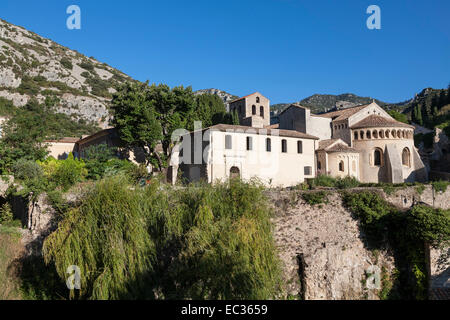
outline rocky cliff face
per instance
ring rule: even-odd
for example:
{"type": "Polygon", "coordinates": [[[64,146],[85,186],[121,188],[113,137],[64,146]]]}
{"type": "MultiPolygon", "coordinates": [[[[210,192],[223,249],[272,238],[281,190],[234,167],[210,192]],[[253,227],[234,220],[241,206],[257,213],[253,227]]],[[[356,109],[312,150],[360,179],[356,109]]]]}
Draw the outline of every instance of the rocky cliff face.
{"type": "Polygon", "coordinates": [[[50,98],[57,101],[56,111],[70,115],[77,119],[82,119],[95,122],[101,127],[107,127],[109,118],[108,106],[116,86],[131,78],[117,70],[92,58],[88,58],[77,52],[69,49],[18,26],[13,25],[0,19],[0,97],[10,100],[18,107],[24,106],[31,98],[36,98],[40,103],[50,98]]]}

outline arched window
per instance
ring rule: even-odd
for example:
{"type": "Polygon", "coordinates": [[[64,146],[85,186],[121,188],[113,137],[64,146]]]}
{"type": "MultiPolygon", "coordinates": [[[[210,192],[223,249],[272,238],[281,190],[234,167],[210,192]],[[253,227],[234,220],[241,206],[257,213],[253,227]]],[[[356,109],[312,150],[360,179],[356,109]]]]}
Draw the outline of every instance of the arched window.
{"type": "Polygon", "coordinates": [[[360,138],[363,139],[364,139],[364,132],[362,131],[360,131],[360,138]]]}
{"type": "Polygon", "coordinates": [[[371,132],[368,130],[366,133],[366,135],[367,139],[371,139],[371,132]]]}
{"type": "Polygon", "coordinates": [[[240,178],[240,172],[239,168],[234,166],[230,168],[230,178],[233,179],[240,178]]]}
{"type": "Polygon", "coordinates": [[[392,138],[396,138],[396,131],[394,130],[391,131],[392,138]]]}
{"type": "Polygon", "coordinates": [[[256,97],[256,103],[260,103],[260,98],[258,97],[256,97]]]}
{"type": "Polygon", "coordinates": [[[356,130],[354,133],[354,140],[358,140],[358,133],[356,130]]]}
{"type": "Polygon", "coordinates": [[[318,170],[321,170],[321,163],[319,160],[317,164],[318,170]]]}
{"type": "Polygon", "coordinates": [[[254,104],[252,107],[252,115],[256,115],[256,107],[254,104]]]}
{"type": "Polygon", "coordinates": [[[379,136],[380,138],[384,138],[384,131],[382,130],[379,131],[379,136]]]}
{"type": "Polygon", "coordinates": [[[410,159],[410,152],[408,148],[404,148],[402,152],[402,164],[405,166],[409,167],[411,166],[410,159]]]}
{"type": "Polygon", "coordinates": [[[397,137],[400,138],[401,138],[401,130],[398,130],[397,133],[397,137]]]}
{"type": "Polygon", "coordinates": [[[374,152],[374,165],[377,166],[381,166],[382,164],[382,151],[379,149],[375,149],[374,152]]]}
{"type": "Polygon", "coordinates": [[[339,164],[339,170],[340,172],[344,172],[344,161],[340,161],[339,164]]]}
{"type": "Polygon", "coordinates": [[[386,130],[385,134],[387,139],[388,137],[389,139],[389,132],[391,131],[387,130],[386,130]]]}
{"type": "Polygon", "coordinates": [[[271,140],[272,139],[268,138],[266,140],[266,150],[267,152],[271,152],[271,140]]]}
{"type": "Polygon", "coordinates": [[[378,131],[374,130],[372,134],[373,134],[373,138],[376,139],[378,138],[378,131]]]}
{"type": "Polygon", "coordinates": [[[260,108],[260,115],[263,119],[264,117],[264,108],[262,105],[260,108]]]}

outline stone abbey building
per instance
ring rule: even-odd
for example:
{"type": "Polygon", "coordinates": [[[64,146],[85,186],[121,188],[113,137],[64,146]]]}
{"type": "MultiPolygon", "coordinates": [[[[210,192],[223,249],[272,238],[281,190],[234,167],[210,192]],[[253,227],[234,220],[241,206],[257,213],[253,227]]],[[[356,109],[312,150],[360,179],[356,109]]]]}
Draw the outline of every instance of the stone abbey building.
{"type": "Polygon", "coordinates": [[[181,168],[182,177],[189,182],[203,180],[211,183],[237,176],[245,180],[256,178],[267,185],[285,187],[297,185],[305,180],[323,174],[339,177],[352,176],[362,182],[373,183],[383,182],[394,183],[421,181],[427,181],[427,171],[414,145],[414,127],[397,121],[375,103],[342,109],[320,114],[311,114],[309,109],[297,104],[292,104],[279,115],[279,124],[270,126],[270,100],[257,92],[231,102],[228,107],[230,112],[237,111],[240,121],[240,126],[221,124],[195,131],[183,136],[182,141],[175,149],[171,161],[174,172],[181,168]]]}

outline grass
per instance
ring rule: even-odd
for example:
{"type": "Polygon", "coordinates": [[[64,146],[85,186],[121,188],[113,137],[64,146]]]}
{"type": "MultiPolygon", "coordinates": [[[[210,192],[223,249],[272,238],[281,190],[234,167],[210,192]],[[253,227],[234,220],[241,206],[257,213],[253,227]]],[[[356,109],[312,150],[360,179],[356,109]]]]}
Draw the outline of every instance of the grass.
{"type": "Polygon", "coordinates": [[[0,300],[17,300],[22,298],[20,290],[20,282],[16,275],[16,266],[14,262],[20,255],[23,249],[23,247],[20,242],[21,235],[17,228],[12,225],[0,225],[0,300]]]}

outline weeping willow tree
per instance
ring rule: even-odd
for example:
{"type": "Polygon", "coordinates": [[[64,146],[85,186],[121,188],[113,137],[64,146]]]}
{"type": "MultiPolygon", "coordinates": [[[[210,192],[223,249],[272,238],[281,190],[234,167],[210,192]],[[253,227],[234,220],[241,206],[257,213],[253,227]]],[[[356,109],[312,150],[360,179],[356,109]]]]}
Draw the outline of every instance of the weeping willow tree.
{"type": "Polygon", "coordinates": [[[44,255],[46,263],[53,263],[61,280],[66,280],[68,266],[77,265],[81,272],[81,298],[90,299],[258,299],[274,299],[279,291],[280,270],[273,239],[270,218],[271,212],[260,186],[236,181],[214,186],[191,186],[181,190],[173,190],[156,182],[145,188],[132,187],[124,178],[112,177],[99,182],[89,191],[79,207],[68,212],[60,223],[58,229],[45,240],[44,255]]]}

